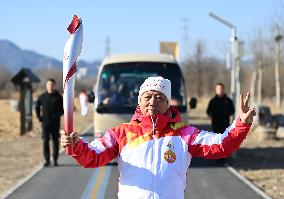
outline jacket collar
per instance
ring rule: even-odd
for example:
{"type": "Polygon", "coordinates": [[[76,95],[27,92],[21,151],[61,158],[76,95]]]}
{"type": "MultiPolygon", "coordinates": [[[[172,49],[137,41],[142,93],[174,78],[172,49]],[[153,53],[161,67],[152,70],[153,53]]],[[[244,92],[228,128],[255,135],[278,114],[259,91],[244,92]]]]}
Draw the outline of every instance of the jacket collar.
{"type": "Polygon", "coordinates": [[[152,116],[147,116],[143,115],[140,109],[140,108],[139,104],[136,108],[135,114],[133,116],[131,120],[132,121],[136,121],[142,124],[142,126],[146,129],[152,129],[153,131],[153,128],[158,131],[161,131],[165,129],[168,125],[168,123],[172,123],[181,122],[180,113],[177,109],[170,106],[165,114],[156,114],[151,117],[152,116]]]}

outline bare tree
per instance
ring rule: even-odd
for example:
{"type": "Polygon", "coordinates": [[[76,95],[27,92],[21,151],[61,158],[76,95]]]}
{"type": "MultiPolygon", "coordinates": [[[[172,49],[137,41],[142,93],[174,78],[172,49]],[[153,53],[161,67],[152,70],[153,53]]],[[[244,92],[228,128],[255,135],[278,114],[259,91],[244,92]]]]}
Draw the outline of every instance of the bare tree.
{"type": "MultiPolygon", "coordinates": [[[[36,89],[45,90],[45,84],[47,80],[47,79],[52,78],[56,80],[57,87],[60,92],[64,91],[63,90],[63,81],[62,76],[63,78],[62,70],[53,68],[39,68],[35,73],[40,77],[41,81],[42,82],[38,85],[37,85],[36,89]]],[[[77,79],[76,78],[75,91],[79,91],[83,89],[86,90],[92,90],[96,80],[96,77],[90,77],[81,80],[77,79]]]]}
{"type": "Polygon", "coordinates": [[[275,30],[275,38],[274,36],[275,42],[274,58],[275,66],[275,89],[276,87],[275,94],[276,95],[275,98],[277,107],[280,107],[281,103],[281,99],[280,84],[280,42],[282,39],[283,38],[281,34],[280,33],[280,29],[278,25],[277,24],[274,30],[275,30]]]}
{"type": "MultiPolygon", "coordinates": [[[[264,50],[264,45],[265,43],[263,35],[261,30],[259,29],[255,31],[254,32],[253,37],[250,42],[250,49],[254,59],[255,68],[256,78],[252,78],[255,80],[257,80],[257,104],[261,104],[262,102],[262,90],[263,72],[263,68],[264,50]]],[[[255,85],[255,82],[252,82],[252,86],[255,85]]],[[[253,96],[253,99],[255,99],[255,96],[253,96]]],[[[255,93],[251,93],[254,95],[255,95],[255,93]]]]}
{"type": "Polygon", "coordinates": [[[57,86],[58,90],[61,92],[63,91],[62,84],[63,86],[63,81],[62,76],[63,78],[63,74],[62,70],[53,68],[42,67],[35,71],[36,74],[40,77],[41,81],[42,82],[38,85],[39,89],[44,90],[45,90],[45,84],[48,79],[51,78],[55,79],[57,86]]]}
{"type": "MultiPolygon", "coordinates": [[[[198,47],[196,52],[193,57],[185,62],[183,66],[184,70],[184,74],[187,84],[187,91],[189,94],[189,96],[206,97],[211,96],[214,92],[214,85],[218,82],[223,82],[225,85],[228,85],[230,81],[230,76],[228,71],[225,66],[225,62],[215,58],[210,57],[200,56],[201,54],[200,48],[198,47]]],[[[227,89],[230,86],[226,86],[227,89]]]]}
{"type": "Polygon", "coordinates": [[[203,62],[205,50],[205,43],[203,41],[199,39],[196,44],[195,49],[194,56],[195,66],[197,69],[197,81],[196,85],[197,89],[197,94],[198,96],[202,96],[203,92],[204,91],[202,86],[203,84],[202,80],[203,72],[206,72],[202,70],[204,69],[203,62]]]}
{"type": "Polygon", "coordinates": [[[1,72],[0,75],[0,97],[4,98],[9,97],[10,97],[12,84],[11,82],[12,74],[11,70],[6,66],[2,65],[0,67],[1,72]]]}

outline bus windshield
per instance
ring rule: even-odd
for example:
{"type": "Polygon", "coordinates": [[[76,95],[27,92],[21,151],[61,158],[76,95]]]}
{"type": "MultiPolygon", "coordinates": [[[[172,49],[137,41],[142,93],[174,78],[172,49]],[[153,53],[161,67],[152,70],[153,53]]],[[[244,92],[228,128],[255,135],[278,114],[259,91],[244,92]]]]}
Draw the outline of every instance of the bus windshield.
{"type": "Polygon", "coordinates": [[[150,76],[161,76],[170,80],[172,88],[171,92],[172,98],[171,102],[170,102],[172,106],[176,106],[182,112],[186,112],[186,101],[184,81],[180,69],[178,65],[173,63],[145,62],[131,62],[127,63],[117,63],[113,64],[105,65],[102,71],[100,76],[97,95],[98,105],[100,112],[115,113],[133,113],[138,103],[138,95],[140,86],[144,81],[144,80],[150,76]]]}

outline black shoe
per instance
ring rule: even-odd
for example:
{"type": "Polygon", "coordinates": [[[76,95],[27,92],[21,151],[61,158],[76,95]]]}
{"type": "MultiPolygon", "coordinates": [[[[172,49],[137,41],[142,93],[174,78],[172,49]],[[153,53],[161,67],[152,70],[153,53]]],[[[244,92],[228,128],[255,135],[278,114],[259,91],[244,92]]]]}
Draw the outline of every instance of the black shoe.
{"type": "Polygon", "coordinates": [[[45,162],[43,166],[46,167],[50,166],[50,162],[48,161],[46,162],[45,162]]]}
{"type": "Polygon", "coordinates": [[[54,161],[53,166],[58,166],[58,162],[56,161],[54,161]]]}

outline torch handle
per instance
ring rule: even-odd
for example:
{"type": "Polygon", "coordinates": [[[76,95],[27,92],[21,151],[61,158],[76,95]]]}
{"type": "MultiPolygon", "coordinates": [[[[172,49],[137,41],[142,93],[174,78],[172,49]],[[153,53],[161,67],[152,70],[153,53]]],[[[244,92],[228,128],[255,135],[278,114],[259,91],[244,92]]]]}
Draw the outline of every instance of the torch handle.
{"type": "MultiPolygon", "coordinates": [[[[64,129],[65,131],[65,133],[66,131],[69,136],[72,133],[73,129],[73,115],[69,114],[70,115],[66,115],[64,118],[64,124],[65,122],[64,128],[66,129],[64,129]]],[[[66,147],[65,151],[67,155],[73,155],[73,139],[71,142],[71,145],[67,147],[66,147]]]]}
{"type": "MultiPolygon", "coordinates": [[[[73,155],[73,147],[71,146],[68,146],[67,148],[66,146],[65,153],[66,151],[66,155],[73,155]]],[[[73,146],[73,143],[72,144],[73,146]]]]}
{"type": "MultiPolygon", "coordinates": [[[[74,85],[74,79],[72,78],[69,83],[70,83],[66,88],[66,90],[64,90],[63,98],[64,100],[64,128],[65,132],[69,135],[73,132],[73,110],[74,98],[73,100],[74,94],[74,85]]],[[[71,143],[71,145],[67,147],[66,148],[66,154],[69,155],[73,155],[73,143],[71,143]]]]}

